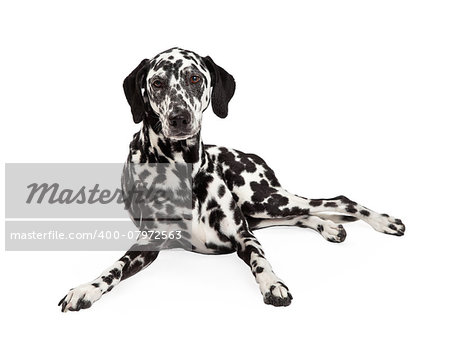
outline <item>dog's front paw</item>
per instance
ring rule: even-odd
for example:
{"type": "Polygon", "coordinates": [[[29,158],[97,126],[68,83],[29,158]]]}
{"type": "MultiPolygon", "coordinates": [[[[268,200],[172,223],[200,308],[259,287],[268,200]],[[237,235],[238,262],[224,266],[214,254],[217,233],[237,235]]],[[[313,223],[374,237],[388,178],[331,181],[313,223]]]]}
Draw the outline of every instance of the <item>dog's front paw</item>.
{"type": "Polygon", "coordinates": [[[279,307],[282,306],[289,306],[293,298],[288,289],[286,285],[278,281],[276,284],[271,285],[268,291],[264,293],[264,303],[279,307]]]}
{"type": "Polygon", "coordinates": [[[388,234],[399,236],[403,236],[405,232],[405,226],[400,219],[392,217],[386,214],[382,214],[371,220],[370,225],[376,230],[388,234]]]}
{"type": "Polygon", "coordinates": [[[73,311],[77,311],[91,307],[93,303],[99,299],[102,295],[102,292],[100,288],[89,283],[77,287],[70,290],[67,295],[62,298],[58,304],[61,308],[61,312],[73,311]]]}

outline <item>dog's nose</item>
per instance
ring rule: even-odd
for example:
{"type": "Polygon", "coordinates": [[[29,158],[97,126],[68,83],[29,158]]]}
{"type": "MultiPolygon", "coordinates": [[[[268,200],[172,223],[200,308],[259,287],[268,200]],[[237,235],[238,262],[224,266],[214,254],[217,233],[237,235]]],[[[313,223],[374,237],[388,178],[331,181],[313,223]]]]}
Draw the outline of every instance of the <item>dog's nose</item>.
{"type": "Polygon", "coordinates": [[[171,127],[180,129],[185,129],[190,124],[191,118],[190,120],[190,115],[188,111],[181,111],[171,114],[169,117],[169,123],[171,127]]]}

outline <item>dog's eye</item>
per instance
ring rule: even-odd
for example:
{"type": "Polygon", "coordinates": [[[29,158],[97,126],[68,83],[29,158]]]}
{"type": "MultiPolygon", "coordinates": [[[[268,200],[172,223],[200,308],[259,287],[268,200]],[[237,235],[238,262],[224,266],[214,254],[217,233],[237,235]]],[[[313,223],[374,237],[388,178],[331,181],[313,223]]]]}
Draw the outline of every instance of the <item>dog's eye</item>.
{"type": "Polygon", "coordinates": [[[195,84],[199,82],[201,80],[200,76],[194,75],[190,78],[191,83],[195,84]]]}
{"type": "Polygon", "coordinates": [[[163,84],[162,83],[160,80],[157,80],[153,81],[152,85],[156,88],[161,88],[163,84]]]}

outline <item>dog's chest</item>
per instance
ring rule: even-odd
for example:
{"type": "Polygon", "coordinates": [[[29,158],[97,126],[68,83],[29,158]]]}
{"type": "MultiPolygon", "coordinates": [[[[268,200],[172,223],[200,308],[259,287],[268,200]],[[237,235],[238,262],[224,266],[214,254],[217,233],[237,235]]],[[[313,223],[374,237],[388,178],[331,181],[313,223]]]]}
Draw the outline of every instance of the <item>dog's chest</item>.
{"type": "Polygon", "coordinates": [[[196,251],[206,253],[217,253],[230,252],[234,251],[234,243],[227,240],[226,234],[230,232],[233,227],[234,218],[234,200],[231,193],[218,172],[214,171],[209,172],[203,169],[193,179],[193,200],[192,242],[196,251]],[[233,206],[230,206],[232,202],[233,206]]]}

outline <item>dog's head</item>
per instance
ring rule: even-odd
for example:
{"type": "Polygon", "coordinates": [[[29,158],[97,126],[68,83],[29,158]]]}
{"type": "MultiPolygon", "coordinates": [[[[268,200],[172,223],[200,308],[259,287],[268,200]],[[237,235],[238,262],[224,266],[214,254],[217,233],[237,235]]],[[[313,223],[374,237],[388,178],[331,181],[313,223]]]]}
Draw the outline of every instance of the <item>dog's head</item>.
{"type": "Polygon", "coordinates": [[[235,82],[232,76],[214,62],[209,56],[201,57],[193,52],[177,48],[173,48],[157,55],[152,60],[144,59],[131,73],[124,81],[123,85],[126,97],[131,109],[135,123],[145,121],[149,123],[155,132],[161,132],[166,137],[178,140],[186,139],[195,135],[199,132],[201,126],[202,114],[211,102],[214,113],[223,119],[228,113],[228,104],[235,92],[235,82]]]}

